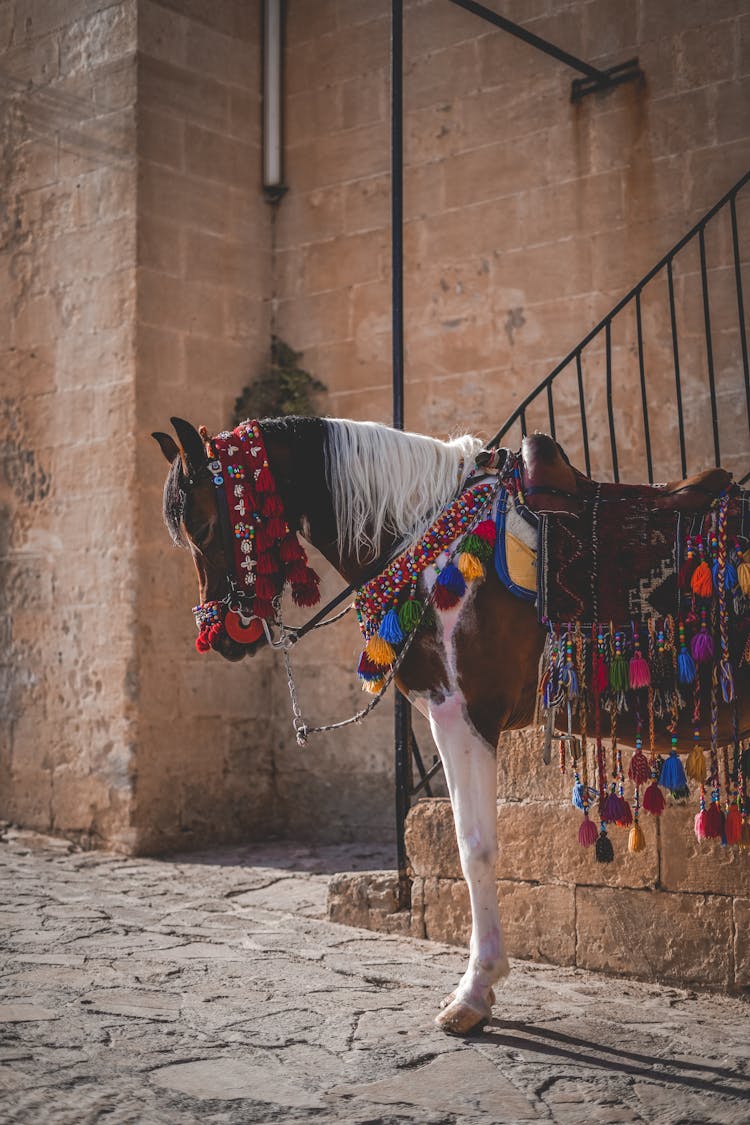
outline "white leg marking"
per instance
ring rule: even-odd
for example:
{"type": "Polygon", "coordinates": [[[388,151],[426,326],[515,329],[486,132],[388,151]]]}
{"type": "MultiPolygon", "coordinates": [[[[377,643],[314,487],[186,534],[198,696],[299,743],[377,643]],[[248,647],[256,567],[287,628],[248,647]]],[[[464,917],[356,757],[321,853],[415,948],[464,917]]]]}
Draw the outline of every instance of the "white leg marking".
{"type": "Polygon", "coordinates": [[[440,702],[431,702],[429,718],[432,732],[443,762],[453,810],[462,868],[469,890],[472,915],[472,930],[469,965],[457,988],[456,999],[487,1015],[491,1012],[490,987],[509,972],[499,915],[496,884],[497,835],[496,767],[494,750],[477,734],[467,717],[463,696],[456,691],[440,702]]]}

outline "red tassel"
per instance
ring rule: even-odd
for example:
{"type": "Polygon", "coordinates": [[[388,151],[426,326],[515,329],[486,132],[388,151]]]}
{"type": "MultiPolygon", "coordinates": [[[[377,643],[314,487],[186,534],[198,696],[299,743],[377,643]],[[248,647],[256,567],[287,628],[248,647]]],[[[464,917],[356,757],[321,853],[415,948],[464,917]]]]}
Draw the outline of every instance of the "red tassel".
{"type": "Polygon", "coordinates": [[[278,516],[282,516],[284,512],[283,504],[277,493],[273,492],[264,495],[261,505],[261,512],[265,517],[278,516]]]}
{"type": "Polygon", "coordinates": [[[265,463],[261,469],[255,483],[255,488],[258,493],[267,493],[275,491],[275,484],[267,463],[265,463]]]}
{"type": "Polygon", "coordinates": [[[726,817],[724,828],[724,834],[728,845],[733,845],[740,842],[742,831],[742,818],[737,805],[732,805],[726,817]]]}
{"type": "Polygon", "coordinates": [[[599,834],[597,828],[586,815],[579,828],[578,841],[581,846],[587,847],[595,844],[599,834]]]}
{"type": "Polygon", "coordinates": [[[293,584],[306,584],[308,568],[302,561],[297,561],[288,565],[285,569],[285,577],[293,584]]]}
{"type": "Polygon", "coordinates": [[[628,776],[635,784],[640,786],[649,780],[651,771],[646,756],[638,749],[632,756],[628,770],[628,776]]]}
{"type": "Polygon", "coordinates": [[[279,551],[279,555],[282,562],[289,563],[298,560],[305,560],[306,556],[304,551],[294,534],[290,534],[282,541],[279,551]]]}
{"type": "Polygon", "coordinates": [[[310,607],[316,604],[320,598],[320,594],[317,585],[313,584],[306,584],[293,587],[292,592],[292,597],[295,604],[300,607],[310,607]]]}
{"type": "Polygon", "coordinates": [[[475,527],[473,533],[487,543],[494,544],[496,537],[496,528],[494,522],[490,520],[483,520],[475,527]]]}
{"type": "Polygon", "coordinates": [[[620,827],[629,827],[633,821],[633,816],[631,807],[629,803],[623,799],[620,813],[615,821],[615,824],[620,827]]]}
{"type": "Polygon", "coordinates": [[[662,814],[665,806],[665,799],[656,781],[653,781],[644,792],[642,804],[643,809],[653,815],[658,816],[662,814]]]}
{"type": "Polygon", "coordinates": [[[256,598],[269,601],[277,594],[277,584],[271,578],[264,575],[259,575],[255,584],[255,592],[256,598]]]}
{"type": "Polygon", "coordinates": [[[199,633],[195,641],[195,646],[198,652],[203,653],[207,652],[211,649],[211,644],[209,640],[209,631],[208,627],[204,627],[199,633]]]}
{"type": "Polygon", "coordinates": [[[721,838],[724,832],[724,815],[721,808],[717,802],[712,802],[706,812],[706,834],[708,838],[721,838]]]}
{"type": "Polygon", "coordinates": [[[460,602],[461,597],[445,586],[439,583],[435,583],[433,603],[439,610],[446,610],[452,608],[460,602]]]}
{"type": "Polygon", "coordinates": [[[696,568],[696,563],[694,558],[692,559],[687,559],[681,566],[678,577],[678,584],[680,589],[686,591],[690,589],[692,577],[696,568]]]}
{"type": "Polygon", "coordinates": [[[267,575],[277,573],[279,569],[277,562],[273,555],[270,551],[266,551],[257,559],[256,572],[259,575],[267,575]]]}
{"type": "Polygon", "coordinates": [[[256,550],[260,553],[268,550],[276,544],[276,538],[270,534],[267,524],[261,524],[256,527],[255,539],[256,550]]]}
{"type": "Polygon", "coordinates": [[[594,690],[600,694],[604,692],[609,684],[609,672],[606,663],[600,655],[594,656],[593,677],[592,676],[594,690]]]}
{"type": "Polygon", "coordinates": [[[288,529],[286,522],[278,516],[269,519],[266,526],[269,536],[276,541],[281,540],[286,536],[288,529]]]}

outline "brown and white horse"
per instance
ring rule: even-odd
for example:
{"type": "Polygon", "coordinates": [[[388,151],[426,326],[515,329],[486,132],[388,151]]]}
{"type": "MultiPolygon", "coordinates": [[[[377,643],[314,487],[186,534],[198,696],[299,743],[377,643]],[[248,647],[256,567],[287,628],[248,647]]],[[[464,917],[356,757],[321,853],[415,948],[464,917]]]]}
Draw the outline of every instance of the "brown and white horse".
{"type": "MultiPolygon", "coordinates": [[[[546,635],[531,604],[510,594],[489,565],[485,581],[472,583],[456,606],[439,612],[417,634],[395,678],[400,689],[427,718],[444,766],[452,804],[462,866],[470,894],[472,925],[469,964],[457,987],[444,1002],[436,1021],[445,1031],[461,1034],[487,1022],[494,999],[493,986],[509,973],[496,895],[496,748],[501,732],[525,727],[533,721],[540,658],[546,635]]],[[[268,460],[287,525],[317,548],[349,583],[360,584],[374,559],[415,543],[466,482],[483,443],[469,435],[447,442],[370,423],[325,419],[286,418],[259,422],[268,460]]],[[[180,444],[163,432],[154,435],[171,466],[165,487],[164,516],[174,541],[190,548],[197,573],[200,603],[220,603],[227,597],[229,564],[210,465],[211,445],[188,422],[172,419],[180,444]]],[[[212,646],[227,660],[239,660],[267,642],[264,635],[244,645],[222,631],[212,646]]],[[[737,681],[743,731],[750,729],[747,667],[737,681]]],[[[422,598],[428,598],[438,572],[430,565],[419,579],[422,598]]],[[[618,726],[623,739],[633,732],[624,714],[618,726]]],[[[722,708],[722,738],[729,739],[729,719],[722,708]]],[[[680,736],[690,736],[689,717],[681,720],[680,736]]]]}

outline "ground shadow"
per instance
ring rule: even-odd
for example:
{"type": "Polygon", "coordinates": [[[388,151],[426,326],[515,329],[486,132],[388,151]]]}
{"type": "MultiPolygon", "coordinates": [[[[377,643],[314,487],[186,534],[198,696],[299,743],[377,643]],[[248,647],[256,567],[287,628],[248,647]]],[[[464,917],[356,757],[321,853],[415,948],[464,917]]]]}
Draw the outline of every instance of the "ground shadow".
{"type": "Polygon", "coordinates": [[[532,1051],[550,1058],[555,1058],[630,1076],[748,1100],[750,1096],[750,1077],[717,1065],[642,1054],[618,1047],[613,1047],[526,1022],[495,1019],[485,1028],[484,1042],[516,1050],[532,1051]],[[707,1077],[696,1076],[695,1071],[706,1072],[707,1077]]]}

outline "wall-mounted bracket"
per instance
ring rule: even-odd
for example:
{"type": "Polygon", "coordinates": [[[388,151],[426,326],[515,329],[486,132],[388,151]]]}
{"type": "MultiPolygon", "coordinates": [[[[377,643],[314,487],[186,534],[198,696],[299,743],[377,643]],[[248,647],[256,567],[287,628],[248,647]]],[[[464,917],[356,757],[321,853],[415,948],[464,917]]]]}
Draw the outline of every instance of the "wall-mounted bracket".
{"type": "Polygon", "coordinates": [[[575,102],[580,100],[588,94],[606,92],[621,84],[630,81],[638,80],[643,77],[643,72],[639,65],[638,57],[601,71],[601,77],[588,76],[572,80],[571,101],[575,102]]]}

